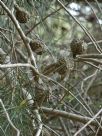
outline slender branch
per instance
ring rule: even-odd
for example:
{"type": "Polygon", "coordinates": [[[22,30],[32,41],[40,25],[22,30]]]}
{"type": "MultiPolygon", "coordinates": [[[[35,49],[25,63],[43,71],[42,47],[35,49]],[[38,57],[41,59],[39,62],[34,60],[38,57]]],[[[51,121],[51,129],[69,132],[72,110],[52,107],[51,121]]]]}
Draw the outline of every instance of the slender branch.
{"type": "MultiPolygon", "coordinates": [[[[76,2],[84,2],[86,1],[80,0],[76,0],[76,2]]],[[[90,0],[90,2],[96,2],[94,0],[90,0]]],[[[98,0],[98,2],[102,3],[102,0],[98,0]]]]}
{"type": "Polygon", "coordinates": [[[84,58],[93,58],[98,59],[102,59],[102,54],[85,54],[81,55],[77,55],[77,57],[84,58]]]}
{"type": "Polygon", "coordinates": [[[24,62],[27,62],[28,60],[28,59],[23,53],[20,49],[16,48],[15,47],[16,52],[17,52],[24,62]]]}
{"type": "MultiPolygon", "coordinates": [[[[102,43],[102,40],[97,41],[95,42],[99,44],[102,43]]],[[[92,43],[94,42],[90,42],[86,44],[91,45],[94,44],[92,43]]]]}
{"type": "Polygon", "coordinates": [[[86,88],[85,94],[86,93],[87,95],[87,93],[93,84],[97,76],[100,71],[99,69],[96,69],[94,73],[94,75],[90,81],[87,87],[86,88]]]}
{"type": "Polygon", "coordinates": [[[83,62],[85,63],[92,66],[93,67],[97,69],[102,71],[102,67],[101,69],[99,66],[97,66],[90,62],[86,61],[83,62]]]}
{"type": "Polygon", "coordinates": [[[38,125],[39,123],[38,129],[35,136],[40,136],[43,126],[41,118],[41,116],[39,116],[38,110],[34,110],[34,112],[38,120],[38,125]]]}
{"type": "Polygon", "coordinates": [[[12,127],[17,133],[17,136],[20,136],[20,132],[15,126],[11,120],[7,111],[3,103],[2,99],[0,99],[0,102],[6,116],[8,121],[12,127]]]}
{"type": "Polygon", "coordinates": [[[0,31],[0,34],[4,37],[6,41],[10,43],[10,40],[5,36],[7,35],[3,34],[5,33],[0,31]]]}
{"type": "MultiPolygon", "coordinates": [[[[75,121],[77,121],[85,124],[86,123],[92,119],[93,118],[86,117],[79,115],[78,115],[64,111],[58,110],[56,110],[52,108],[41,107],[41,111],[42,111],[47,114],[51,115],[55,115],[65,118],[75,121]]],[[[90,124],[94,126],[98,126],[98,123],[96,121],[92,120],[90,124]]]]}
{"type": "Polygon", "coordinates": [[[0,27],[0,31],[6,31],[12,33],[13,33],[13,31],[0,27]]]}
{"type": "Polygon", "coordinates": [[[91,119],[79,130],[76,132],[74,136],[76,136],[82,131],[90,124],[91,124],[91,122],[95,120],[97,117],[98,116],[100,116],[98,115],[102,113],[102,109],[100,109],[98,113],[91,119]]]}
{"type": "Polygon", "coordinates": [[[95,63],[96,65],[100,65],[98,64],[102,65],[102,61],[98,61],[97,59],[87,58],[83,58],[77,57],[77,60],[80,61],[87,61],[95,63]]]}
{"type": "Polygon", "coordinates": [[[60,117],[59,116],[59,121],[63,130],[65,134],[65,136],[68,136],[69,134],[64,122],[62,118],[60,117]]]}
{"type": "MultiPolygon", "coordinates": [[[[41,118],[39,115],[38,110],[34,110],[34,114],[35,114],[38,120],[38,124],[39,124],[37,132],[35,136],[40,136],[43,126],[41,118]]],[[[34,102],[34,101],[30,93],[29,93],[23,88],[22,87],[23,94],[27,101],[30,106],[33,106],[34,102]]],[[[32,124],[34,121],[33,119],[32,124]]],[[[35,126],[34,123],[33,126],[35,126]]],[[[30,112],[29,110],[28,112],[30,112]]],[[[30,114],[32,114],[31,112],[30,114]]]]}
{"type": "Polygon", "coordinates": [[[38,75],[39,74],[35,67],[33,65],[29,64],[26,64],[19,63],[15,64],[2,64],[4,65],[0,64],[0,68],[7,68],[11,67],[9,68],[22,67],[30,67],[32,69],[34,70],[32,71],[36,72],[34,73],[38,75]]]}

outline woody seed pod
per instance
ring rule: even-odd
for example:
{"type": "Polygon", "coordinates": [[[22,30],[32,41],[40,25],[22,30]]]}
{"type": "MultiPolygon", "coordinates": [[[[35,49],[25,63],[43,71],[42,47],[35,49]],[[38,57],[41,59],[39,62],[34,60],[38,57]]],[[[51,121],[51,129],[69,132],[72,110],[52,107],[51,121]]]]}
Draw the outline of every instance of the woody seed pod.
{"type": "Polygon", "coordinates": [[[39,107],[43,105],[44,102],[47,102],[49,95],[48,91],[43,88],[44,87],[38,86],[36,84],[35,89],[35,105],[33,106],[38,107],[39,107]]]}
{"type": "Polygon", "coordinates": [[[76,58],[76,54],[77,55],[83,54],[84,50],[83,42],[84,44],[84,42],[78,39],[73,39],[70,45],[71,50],[73,55],[73,58],[76,58]]]}
{"type": "Polygon", "coordinates": [[[61,75],[61,79],[64,79],[68,70],[67,66],[67,62],[66,62],[65,58],[60,58],[56,64],[57,70],[56,71],[61,75]]]}
{"type": "Polygon", "coordinates": [[[17,19],[19,23],[27,23],[27,22],[29,19],[29,14],[24,8],[20,7],[19,6],[15,4],[14,6],[16,11],[15,12],[16,19],[17,19]]]}
{"type": "Polygon", "coordinates": [[[56,71],[56,63],[52,64],[51,64],[45,67],[43,71],[43,74],[46,75],[50,75],[51,73],[55,73],[56,71]]]}
{"type": "Polygon", "coordinates": [[[43,51],[44,53],[44,48],[41,42],[40,41],[36,41],[32,40],[30,42],[30,46],[32,50],[33,51],[38,55],[42,55],[43,51]]]}
{"type": "Polygon", "coordinates": [[[67,66],[67,62],[66,62],[65,58],[61,57],[57,62],[49,65],[44,68],[43,73],[45,75],[50,75],[52,72],[52,74],[57,73],[61,76],[61,79],[64,79],[68,70],[67,66]]]}

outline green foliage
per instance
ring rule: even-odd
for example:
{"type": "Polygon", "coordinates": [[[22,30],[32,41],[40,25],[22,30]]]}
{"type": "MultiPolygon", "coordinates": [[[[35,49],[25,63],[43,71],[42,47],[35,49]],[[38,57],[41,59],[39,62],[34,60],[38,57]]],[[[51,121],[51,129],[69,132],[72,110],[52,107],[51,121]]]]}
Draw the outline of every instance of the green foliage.
{"type": "MultiPolygon", "coordinates": [[[[96,68],[87,64],[88,61],[78,62],[73,58],[70,46],[71,41],[75,38],[80,39],[85,42],[88,46],[87,54],[94,53],[99,54],[94,45],[89,43],[90,39],[85,33],[79,25],[72,18],[73,15],[79,22],[81,24],[87,28],[89,33],[94,36],[96,40],[101,40],[101,35],[102,31],[101,26],[98,22],[97,17],[101,22],[101,12],[96,2],[90,4],[93,6],[96,16],[94,15],[90,6],[88,3],[75,3],[71,2],[71,3],[66,5],[66,1],[64,4],[68,9],[71,12],[72,16],[67,14],[65,10],[55,0],[51,1],[45,0],[15,0],[19,7],[23,7],[30,15],[29,21],[25,23],[20,23],[18,22],[25,35],[29,38],[29,41],[33,40],[38,42],[45,51],[40,54],[36,54],[35,47],[31,48],[34,54],[35,59],[40,74],[44,74],[41,77],[32,72],[32,68],[27,67],[5,68],[0,68],[0,98],[3,102],[11,120],[14,124],[20,131],[20,136],[33,136],[36,130],[37,120],[36,115],[32,112],[37,108],[39,109],[43,106],[50,108],[60,109],[65,111],[90,117],[91,117],[97,113],[101,107],[101,89],[102,73],[100,70],[96,76],[98,78],[93,78],[93,76],[89,76],[95,74],[96,68]],[[31,95],[34,102],[33,106],[29,105],[29,102],[24,95],[21,88],[28,90],[26,91],[31,95]],[[47,96],[46,101],[44,98],[41,102],[41,97],[39,92],[43,92],[47,96]],[[59,61],[62,57],[65,61],[65,63],[59,61]],[[31,125],[34,119],[35,126],[31,125]],[[40,105],[38,107],[38,100],[40,101],[40,105]],[[75,4],[74,7],[70,4],[75,4]],[[35,98],[39,95],[38,99],[35,98]],[[32,118],[31,114],[34,115],[32,118]]],[[[2,7],[0,7],[0,47],[6,54],[0,54],[0,66],[4,64],[4,65],[21,63],[23,64],[27,63],[32,64],[28,50],[25,46],[14,24],[10,18],[10,16],[6,13],[2,7]],[[21,53],[20,55],[19,50],[21,53]]],[[[62,131],[63,127],[63,124],[61,125],[58,120],[59,117],[55,115],[51,115],[44,113],[42,110],[40,113],[42,119],[42,123],[49,126],[50,128],[55,129],[55,132],[62,136],[66,135],[64,131],[62,131]],[[53,128],[54,125],[57,128],[53,128]]],[[[11,127],[9,122],[6,117],[3,109],[0,104],[0,135],[9,136],[15,136],[16,134],[15,130],[11,127]]],[[[64,123],[69,134],[73,135],[73,131],[76,132],[78,127],[82,127],[81,122],[79,125],[75,122],[74,126],[73,121],[65,120],[64,123]],[[70,129],[73,127],[74,130],[70,129]]],[[[3,1],[9,9],[15,14],[14,1],[10,0],[3,1]]],[[[85,128],[85,131],[80,134],[84,135],[88,134],[88,128],[85,128]]],[[[97,64],[93,63],[97,68],[97,64]]],[[[36,50],[39,49],[37,45],[36,50]]],[[[99,6],[102,6],[100,2],[99,6]]]]}

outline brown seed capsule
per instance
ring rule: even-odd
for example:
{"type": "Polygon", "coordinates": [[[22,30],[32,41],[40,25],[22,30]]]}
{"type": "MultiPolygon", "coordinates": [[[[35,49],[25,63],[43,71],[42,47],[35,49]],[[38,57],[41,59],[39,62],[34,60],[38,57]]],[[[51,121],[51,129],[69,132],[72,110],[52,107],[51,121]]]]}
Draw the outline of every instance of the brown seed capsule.
{"type": "Polygon", "coordinates": [[[50,75],[51,73],[55,73],[56,71],[56,63],[52,64],[51,64],[45,67],[43,71],[43,74],[46,75],[50,75]]]}
{"type": "Polygon", "coordinates": [[[35,105],[33,106],[38,107],[39,107],[43,105],[44,102],[47,102],[49,95],[48,91],[43,88],[44,87],[38,86],[36,84],[35,89],[35,105]]]}
{"type": "Polygon", "coordinates": [[[84,42],[78,39],[73,39],[70,45],[71,50],[73,55],[73,58],[76,58],[76,54],[77,55],[83,54],[84,50],[83,44],[84,42]]]}
{"type": "Polygon", "coordinates": [[[61,57],[63,58],[61,58],[55,63],[49,65],[44,68],[43,73],[45,75],[49,75],[53,73],[54,74],[55,73],[59,73],[57,74],[61,75],[61,80],[63,78],[64,79],[66,75],[66,73],[68,70],[67,66],[67,62],[66,62],[65,58],[61,57]]]}
{"type": "Polygon", "coordinates": [[[68,70],[67,66],[67,62],[66,62],[65,58],[60,58],[56,64],[57,70],[56,71],[61,75],[61,79],[64,79],[68,70]]]}
{"type": "Polygon", "coordinates": [[[42,55],[43,51],[44,53],[44,48],[41,42],[40,41],[36,41],[32,40],[30,42],[30,46],[33,52],[34,51],[36,54],[41,55],[42,55]]]}
{"type": "Polygon", "coordinates": [[[20,7],[16,4],[14,5],[15,9],[15,13],[16,19],[17,19],[19,23],[27,23],[27,22],[29,19],[29,14],[24,8],[20,7]]]}

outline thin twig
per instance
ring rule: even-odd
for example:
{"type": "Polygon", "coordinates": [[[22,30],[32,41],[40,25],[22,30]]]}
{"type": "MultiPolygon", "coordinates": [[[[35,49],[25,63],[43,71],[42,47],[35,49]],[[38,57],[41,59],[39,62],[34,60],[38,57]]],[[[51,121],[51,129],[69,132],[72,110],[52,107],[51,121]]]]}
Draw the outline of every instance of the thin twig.
{"type": "Polygon", "coordinates": [[[100,65],[98,64],[102,65],[102,61],[96,60],[98,59],[88,58],[83,58],[77,57],[77,61],[87,61],[95,63],[96,65],[100,65]]]}
{"type": "Polygon", "coordinates": [[[101,115],[102,109],[100,109],[98,113],[89,121],[79,130],[73,135],[76,136],[82,131],[90,124],[91,124],[91,122],[95,120],[97,117],[97,115],[98,117],[100,113],[101,115]]]}
{"type": "MultiPolygon", "coordinates": [[[[75,114],[60,110],[55,110],[57,109],[53,110],[53,108],[51,108],[41,107],[41,112],[43,110],[44,113],[51,115],[55,115],[65,118],[75,121],[77,121],[85,124],[86,123],[92,119],[92,118],[87,117],[75,114]]],[[[91,125],[96,126],[98,126],[98,123],[96,121],[92,120],[91,123],[91,125]]]]}
{"type": "Polygon", "coordinates": [[[60,117],[59,116],[59,120],[62,128],[64,132],[65,136],[68,136],[69,134],[64,122],[62,118],[60,117]]]}
{"type": "MultiPolygon", "coordinates": [[[[95,42],[99,44],[102,43],[102,40],[98,40],[100,41],[97,41],[95,42]]],[[[87,45],[92,45],[94,43],[92,42],[88,42],[87,45]]]]}
{"type": "Polygon", "coordinates": [[[98,59],[102,59],[102,54],[85,54],[81,55],[77,55],[76,57],[85,58],[91,58],[94,59],[92,58],[98,59]]]}
{"type": "Polygon", "coordinates": [[[17,133],[17,136],[20,136],[20,133],[19,129],[17,129],[11,120],[7,111],[3,103],[2,99],[0,99],[0,102],[6,116],[8,121],[12,127],[17,133]]]}

